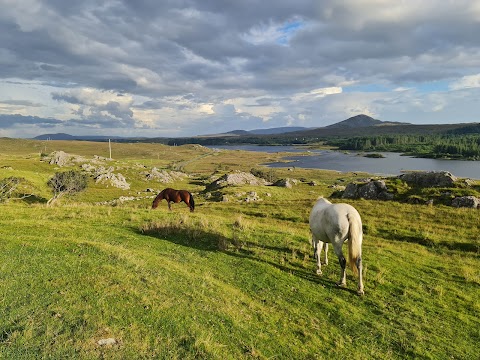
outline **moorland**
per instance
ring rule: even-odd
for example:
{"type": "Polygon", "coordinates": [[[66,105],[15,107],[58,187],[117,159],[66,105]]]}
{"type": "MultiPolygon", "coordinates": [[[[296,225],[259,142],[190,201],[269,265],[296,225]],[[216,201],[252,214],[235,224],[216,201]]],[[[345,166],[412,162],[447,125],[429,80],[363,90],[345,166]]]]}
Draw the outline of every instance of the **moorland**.
{"type": "MultiPolygon", "coordinates": [[[[456,208],[440,203],[429,204],[404,201],[348,200],[362,215],[364,236],[363,252],[365,296],[356,296],[356,278],[347,269],[347,288],[336,287],[340,269],[332,251],[322,276],[316,276],[308,226],[308,215],[318,196],[331,197],[337,186],[369,175],[295,168],[268,169],[260,164],[279,161],[285,154],[207,149],[198,145],[169,146],[157,143],[113,143],[111,160],[107,143],[80,141],[53,141],[0,139],[0,180],[13,177],[21,180],[21,186],[0,204],[0,359],[72,358],[79,359],[251,359],[311,359],[334,358],[376,359],[476,359],[480,340],[480,240],[477,209],[456,208]],[[121,173],[130,186],[122,189],[89,176],[87,189],[46,205],[52,194],[47,182],[58,172],[81,169],[79,162],[61,166],[44,161],[56,150],[83,157],[87,163],[121,173]],[[298,180],[292,188],[248,185],[228,186],[211,193],[205,190],[209,184],[226,173],[253,171],[271,176],[298,180]],[[173,204],[170,212],[164,202],[155,210],[150,209],[153,196],[166,186],[190,190],[197,206],[192,214],[184,203],[173,204]],[[167,173],[178,172],[184,174],[167,183],[144,176],[154,168],[167,173]],[[256,193],[256,201],[244,201],[252,193],[256,193]]],[[[397,184],[398,189],[411,193],[406,184],[397,184]]],[[[473,182],[472,189],[478,193],[479,183],[473,182]]],[[[454,192],[462,189],[441,189],[454,192]]],[[[344,201],[333,197],[332,202],[344,201]]]]}

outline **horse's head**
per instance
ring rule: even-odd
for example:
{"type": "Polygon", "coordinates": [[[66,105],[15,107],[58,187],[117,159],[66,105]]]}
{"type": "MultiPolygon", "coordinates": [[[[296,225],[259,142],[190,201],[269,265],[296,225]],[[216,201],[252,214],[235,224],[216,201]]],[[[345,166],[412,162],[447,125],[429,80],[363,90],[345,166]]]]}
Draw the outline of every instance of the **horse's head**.
{"type": "Polygon", "coordinates": [[[160,202],[160,201],[164,199],[164,191],[161,191],[156,197],[153,202],[152,205],[152,209],[156,209],[158,206],[160,202]]]}

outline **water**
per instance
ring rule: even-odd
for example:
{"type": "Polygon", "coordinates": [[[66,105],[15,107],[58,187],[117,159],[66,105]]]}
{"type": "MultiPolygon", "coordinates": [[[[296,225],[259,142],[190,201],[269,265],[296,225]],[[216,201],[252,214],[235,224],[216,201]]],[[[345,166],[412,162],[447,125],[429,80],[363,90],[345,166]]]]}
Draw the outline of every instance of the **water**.
{"type": "Polygon", "coordinates": [[[385,175],[398,175],[405,171],[412,170],[435,171],[450,171],[454,176],[465,178],[480,179],[480,161],[445,160],[440,159],[417,158],[406,156],[402,156],[398,153],[381,152],[386,158],[367,158],[355,152],[349,153],[327,150],[310,150],[310,156],[298,155],[294,155],[296,153],[304,153],[309,150],[300,147],[288,146],[278,146],[236,145],[231,146],[212,146],[212,148],[253,151],[272,152],[291,152],[293,155],[285,158],[293,162],[288,163],[271,163],[267,166],[274,167],[294,167],[334,170],[342,172],[364,172],[372,174],[385,175]]]}

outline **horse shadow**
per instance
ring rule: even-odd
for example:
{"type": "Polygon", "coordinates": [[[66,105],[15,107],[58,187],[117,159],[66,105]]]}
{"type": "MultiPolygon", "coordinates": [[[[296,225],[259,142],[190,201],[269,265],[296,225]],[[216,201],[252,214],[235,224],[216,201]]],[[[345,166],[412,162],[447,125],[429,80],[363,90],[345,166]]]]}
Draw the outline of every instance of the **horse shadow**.
{"type": "Polygon", "coordinates": [[[156,240],[165,241],[181,246],[203,251],[214,252],[220,252],[226,255],[251,261],[253,261],[273,267],[281,271],[320,285],[326,288],[334,288],[356,294],[356,291],[348,288],[337,286],[336,282],[324,276],[319,276],[316,274],[313,266],[315,262],[312,259],[312,267],[308,269],[291,263],[284,265],[259,257],[254,248],[276,252],[280,256],[292,251],[290,248],[267,245],[261,245],[251,242],[241,242],[235,239],[235,235],[228,237],[219,233],[202,229],[192,229],[187,227],[183,228],[177,224],[173,225],[162,225],[161,227],[148,229],[133,229],[138,235],[151,237],[156,240]]]}

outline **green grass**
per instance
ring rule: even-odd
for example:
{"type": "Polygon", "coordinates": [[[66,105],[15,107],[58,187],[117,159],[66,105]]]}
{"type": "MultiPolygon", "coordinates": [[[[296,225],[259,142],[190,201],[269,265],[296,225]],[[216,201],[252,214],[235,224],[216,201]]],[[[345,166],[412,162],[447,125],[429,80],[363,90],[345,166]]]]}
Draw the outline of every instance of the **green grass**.
{"type": "MultiPolygon", "coordinates": [[[[320,185],[313,187],[301,182],[292,189],[265,187],[233,187],[223,191],[231,200],[227,202],[207,200],[202,192],[209,173],[214,173],[216,164],[206,157],[196,157],[194,148],[177,147],[175,156],[197,158],[185,167],[196,169],[187,180],[170,185],[195,191],[196,211],[191,214],[185,204],[173,204],[173,212],[168,212],[165,202],[155,211],[150,210],[151,198],[114,206],[93,205],[95,201],[139,193],[146,187],[159,188],[164,185],[146,183],[127,165],[143,161],[135,151],[119,161],[126,170],[119,170],[131,181],[132,189],[123,191],[93,184],[83,193],[62,199],[56,206],[47,207],[41,202],[30,204],[16,201],[0,204],[0,359],[68,358],[89,359],[128,359],[132,358],[201,359],[309,359],[332,358],[383,359],[473,359],[477,357],[480,338],[480,291],[478,210],[360,200],[350,201],[362,214],[365,236],[363,249],[365,296],[356,296],[356,280],[348,270],[347,289],[336,288],[340,268],[332,251],[322,277],[316,275],[308,229],[308,213],[318,195],[328,196],[332,191],[328,186],[349,174],[297,169],[293,173],[279,168],[279,175],[313,180],[320,185]],[[241,203],[236,193],[256,191],[263,200],[257,203],[241,203]],[[99,346],[97,340],[115,337],[116,345],[99,346]]],[[[5,151],[0,157],[30,181],[47,197],[49,191],[40,179],[47,179],[56,171],[52,165],[39,164],[37,158],[5,151]]],[[[238,155],[240,168],[251,168],[248,159],[238,155]]],[[[80,154],[88,144],[73,142],[71,146],[80,154]]]]}

